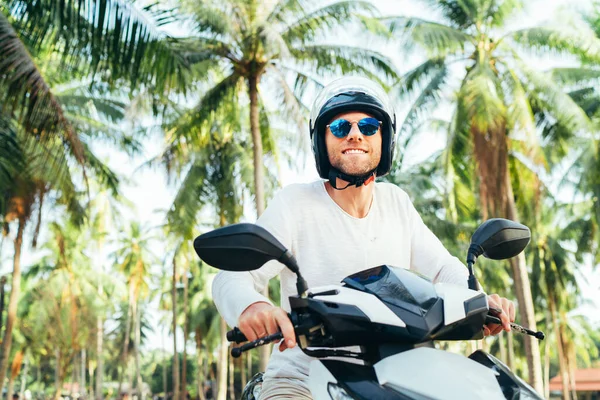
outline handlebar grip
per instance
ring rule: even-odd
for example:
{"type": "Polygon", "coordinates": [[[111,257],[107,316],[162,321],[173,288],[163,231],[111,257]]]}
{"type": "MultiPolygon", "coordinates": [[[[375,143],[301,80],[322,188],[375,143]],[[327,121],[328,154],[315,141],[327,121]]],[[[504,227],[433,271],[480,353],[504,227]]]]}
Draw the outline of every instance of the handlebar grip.
{"type": "Polygon", "coordinates": [[[244,334],[236,327],[233,328],[233,329],[227,332],[226,337],[228,342],[234,342],[239,344],[240,343],[248,341],[244,334]]]}

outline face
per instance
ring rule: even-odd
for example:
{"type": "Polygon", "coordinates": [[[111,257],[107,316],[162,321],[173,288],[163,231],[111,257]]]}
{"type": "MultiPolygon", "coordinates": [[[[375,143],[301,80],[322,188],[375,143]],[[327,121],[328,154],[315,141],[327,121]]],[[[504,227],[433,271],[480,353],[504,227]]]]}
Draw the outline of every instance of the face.
{"type": "Polygon", "coordinates": [[[348,136],[341,138],[335,137],[327,127],[325,137],[325,143],[329,160],[332,166],[342,172],[348,175],[355,176],[363,175],[375,169],[380,162],[382,145],[381,128],[372,136],[366,136],[361,133],[356,123],[363,118],[374,116],[361,112],[346,112],[333,117],[329,123],[339,119],[345,119],[353,123],[348,136]]]}

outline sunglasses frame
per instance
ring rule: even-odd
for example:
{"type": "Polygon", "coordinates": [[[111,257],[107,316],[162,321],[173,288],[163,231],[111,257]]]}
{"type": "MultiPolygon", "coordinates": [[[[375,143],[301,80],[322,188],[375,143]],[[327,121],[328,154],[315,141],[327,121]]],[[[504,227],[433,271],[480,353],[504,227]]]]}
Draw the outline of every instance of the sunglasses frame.
{"type": "Polygon", "coordinates": [[[330,131],[334,137],[342,139],[348,136],[354,124],[357,124],[358,127],[361,134],[365,136],[371,136],[375,135],[380,128],[383,123],[383,122],[373,117],[364,117],[359,120],[351,121],[348,120],[344,118],[339,118],[331,122],[333,123],[337,121],[342,120],[347,122],[350,123],[350,128],[346,134],[342,136],[341,137],[337,136],[331,132],[330,124],[326,125],[326,128],[330,130],[330,131]],[[374,120],[378,122],[378,126],[376,131],[373,133],[369,135],[364,133],[361,128],[358,124],[362,121],[366,119],[370,119],[374,120]]]}

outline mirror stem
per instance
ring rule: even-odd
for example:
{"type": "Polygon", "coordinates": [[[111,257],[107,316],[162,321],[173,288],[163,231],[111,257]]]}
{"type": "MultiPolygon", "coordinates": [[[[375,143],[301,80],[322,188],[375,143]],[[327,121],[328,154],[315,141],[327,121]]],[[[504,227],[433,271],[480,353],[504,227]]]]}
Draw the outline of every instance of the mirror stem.
{"type": "Polygon", "coordinates": [[[299,297],[306,297],[306,293],[308,289],[308,287],[307,283],[300,273],[298,270],[297,275],[297,281],[296,285],[299,297]]]}
{"type": "Polygon", "coordinates": [[[468,263],[468,269],[469,273],[468,282],[468,288],[472,290],[479,291],[480,287],[476,278],[473,272],[473,270],[472,263],[468,263]]]}

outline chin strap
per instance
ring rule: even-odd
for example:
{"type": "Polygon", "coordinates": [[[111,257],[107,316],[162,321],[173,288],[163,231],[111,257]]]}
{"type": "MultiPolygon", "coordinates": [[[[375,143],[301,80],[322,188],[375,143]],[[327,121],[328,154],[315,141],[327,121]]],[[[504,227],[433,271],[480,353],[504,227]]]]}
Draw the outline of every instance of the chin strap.
{"type": "Polygon", "coordinates": [[[334,189],[339,190],[343,190],[353,185],[359,187],[363,185],[367,186],[367,185],[375,180],[375,169],[364,175],[356,176],[348,175],[332,167],[331,167],[329,171],[329,182],[334,189]],[[345,187],[339,188],[336,186],[337,178],[339,178],[349,183],[345,187]]]}

